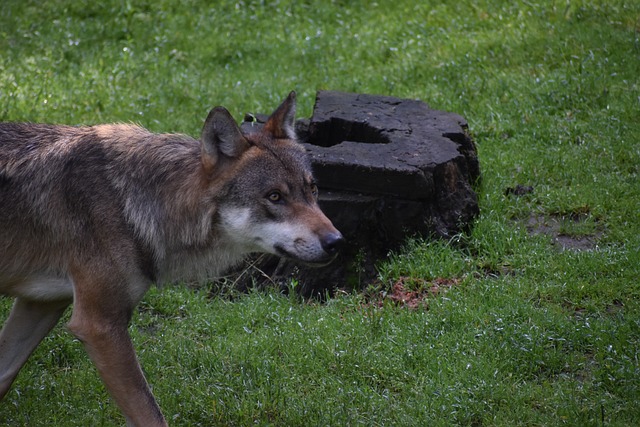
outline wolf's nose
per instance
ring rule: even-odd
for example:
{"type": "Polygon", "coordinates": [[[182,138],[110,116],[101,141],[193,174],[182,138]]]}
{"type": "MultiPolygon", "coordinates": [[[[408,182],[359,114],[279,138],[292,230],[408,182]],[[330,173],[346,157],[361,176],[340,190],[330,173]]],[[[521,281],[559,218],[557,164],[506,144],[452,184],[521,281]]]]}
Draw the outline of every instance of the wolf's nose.
{"type": "Polygon", "coordinates": [[[337,253],[344,243],[345,240],[340,232],[333,233],[328,233],[322,237],[321,242],[322,247],[325,252],[331,255],[333,255],[337,253]]]}

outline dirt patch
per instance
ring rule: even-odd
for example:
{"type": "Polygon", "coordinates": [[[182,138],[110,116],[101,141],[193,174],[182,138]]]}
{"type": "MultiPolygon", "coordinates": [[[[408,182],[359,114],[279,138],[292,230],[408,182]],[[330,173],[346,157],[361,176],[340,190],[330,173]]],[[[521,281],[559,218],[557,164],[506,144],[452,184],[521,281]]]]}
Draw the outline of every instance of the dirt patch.
{"type": "Polygon", "coordinates": [[[589,233],[583,232],[572,233],[571,229],[584,227],[589,219],[588,214],[582,213],[574,213],[567,215],[531,215],[526,222],[527,231],[532,235],[536,235],[543,234],[551,237],[553,244],[562,250],[587,251],[596,249],[598,242],[603,234],[601,230],[596,229],[589,233]]]}
{"type": "Polygon", "coordinates": [[[426,308],[428,299],[437,295],[444,293],[454,286],[460,283],[461,279],[457,278],[448,279],[446,278],[437,278],[431,281],[413,277],[409,277],[401,276],[393,285],[389,292],[381,295],[381,298],[372,304],[382,307],[386,301],[390,301],[398,305],[411,309],[426,308]]]}
{"type": "MultiPolygon", "coordinates": [[[[530,235],[536,235],[543,234],[551,237],[553,244],[562,250],[587,251],[593,250],[597,248],[597,244],[603,233],[597,222],[590,215],[590,210],[588,206],[583,206],[577,208],[571,212],[564,214],[553,214],[547,215],[531,214],[526,221],[526,228],[530,235]]],[[[504,191],[504,195],[508,197],[521,197],[529,195],[534,192],[534,187],[529,185],[518,184],[512,187],[507,187],[504,191]]]]}
{"type": "Polygon", "coordinates": [[[519,184],[514,187],[507,187],[504,192],[505,195],[508,196],[512,195],[517,196],[524,196],[524,195],[533,193],[534,190],[532,186],[528,186],[519,184]]]}

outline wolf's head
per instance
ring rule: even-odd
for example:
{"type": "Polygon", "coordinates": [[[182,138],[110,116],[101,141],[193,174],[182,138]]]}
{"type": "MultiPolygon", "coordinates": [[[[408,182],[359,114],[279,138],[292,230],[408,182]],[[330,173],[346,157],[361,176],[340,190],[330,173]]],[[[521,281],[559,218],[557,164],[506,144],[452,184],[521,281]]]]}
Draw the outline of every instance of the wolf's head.
{"type": "Polygon", "coordinates": [[[222,233],[246,252],[264,252],[278,255],[309,264],[323,265],[334,259],[343,241],[342,235],[322,212],[317,204],[318,188],[312,175],[310,163],[305,150],[297,141],[294,128],[295,106],[295,93],[291,92],[284,102],[276,109],[259,132],[244,135],[228,111],[221,107],[213,108],[205,123],[201,139],[203,165],[223,184],[217,200],[218,218],[222,233]]]}

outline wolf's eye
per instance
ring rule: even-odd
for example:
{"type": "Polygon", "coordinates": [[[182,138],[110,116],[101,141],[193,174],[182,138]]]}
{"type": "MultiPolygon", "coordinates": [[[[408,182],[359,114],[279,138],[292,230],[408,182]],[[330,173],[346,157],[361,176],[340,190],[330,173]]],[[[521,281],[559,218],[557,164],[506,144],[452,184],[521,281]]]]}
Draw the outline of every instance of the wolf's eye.
{"type": "Polygon", "coordinates": [[[317,197],[319,192],[318,188],[316,184],[311,184],[311,192],[314,197],[317,197]]]}
{"type": "Polygon", "coordinates": [[[271,192],[270,192],[267,197],[271,202],[276,203],[282,201],[282,195],[280,192],[280,191],[275,190],[271,192]]]}

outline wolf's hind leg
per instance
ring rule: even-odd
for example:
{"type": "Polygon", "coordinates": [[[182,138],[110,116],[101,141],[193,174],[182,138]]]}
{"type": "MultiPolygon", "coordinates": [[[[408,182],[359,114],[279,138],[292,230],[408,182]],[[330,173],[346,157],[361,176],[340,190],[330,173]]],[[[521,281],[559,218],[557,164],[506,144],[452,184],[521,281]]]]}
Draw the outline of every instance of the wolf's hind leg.
{"type": "Polygon", "coordinates": [[[60,301],[50,302],[32,301],[20,297],[16,299],[10,314],[0,334],[0,400],[6,394],[21,368],[41,341],[57,323],[64,311],[71,301],[60,301]]]}

